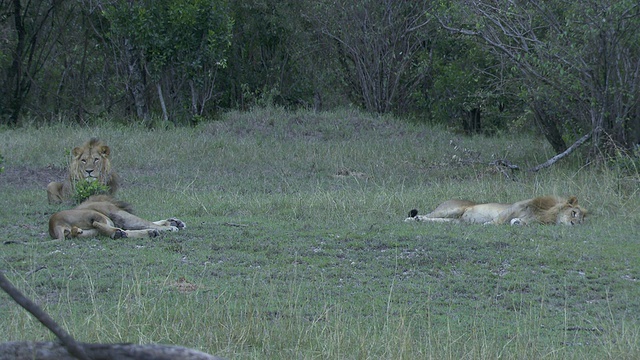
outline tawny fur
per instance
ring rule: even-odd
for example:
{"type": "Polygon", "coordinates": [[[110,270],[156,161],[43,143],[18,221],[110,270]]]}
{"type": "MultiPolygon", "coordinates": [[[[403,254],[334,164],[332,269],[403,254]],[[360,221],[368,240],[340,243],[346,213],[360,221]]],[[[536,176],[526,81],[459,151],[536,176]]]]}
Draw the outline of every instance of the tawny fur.
{"type": "Polygon", "coordinates": [[[68,168],[67,175],[63,182],[50,182],[47,187],[48,200],[50,204],[56,204],[64,201],[70,199],[75,190],[75,184],[81,180],[91,180],[98,181],[102,184],[108,186],[110,195],[112,195],[117,191],[119,186],[117,173],[111,168],[110,148],[100,140],[96,138],[92,138],[81,146],[77,147],[72,150],[71,162],[68,168]]]}
{"type": "Polygon", "coordinates": [[[52,238],[59,240],[77,237],[94,237],[100,235],[108,236],[114,239],[121,238],[133,238],[154,237],[165,231],[176,231],[186,228],[185,223],[178,219],[174,218],[152,222],[133,215],[130,205],[124,202],[116,200],[106,195],[96,195],[91,197],[73,209],[61,211],[52,215],[49,221],[49,233],[52,238]]]}
{"type": "Polygon", "coordinates": [[[577,197],[573,196],[567,199],[551,196],[545,196],[525,200],[511,204],[497,203],[478,204],[464,200],[450,200],[441,204],[431,213],[424,215],[418,215],[416,210],[411,211],[409,217],[404,221],[460,222],[491,224],[516,224],[521,225],[537,223],[542,224],[557,224],[574,225],[583,223],[587,211],[578,205],[577,197]]]}

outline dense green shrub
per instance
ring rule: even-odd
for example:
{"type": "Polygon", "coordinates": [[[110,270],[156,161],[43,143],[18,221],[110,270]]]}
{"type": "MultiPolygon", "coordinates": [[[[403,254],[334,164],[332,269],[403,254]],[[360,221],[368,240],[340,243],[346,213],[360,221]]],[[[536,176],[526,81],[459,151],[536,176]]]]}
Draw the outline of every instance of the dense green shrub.
{"type": "Polygon", "coordinates": [[[75,185],[75,193],[73,194],[73,198],[75,202],[79,203],[83,201],[89,197],[93,195],[102,194],[107,194],[109,190],[108,186],[97,181],[85,180],[79,180],[75,185]]]}

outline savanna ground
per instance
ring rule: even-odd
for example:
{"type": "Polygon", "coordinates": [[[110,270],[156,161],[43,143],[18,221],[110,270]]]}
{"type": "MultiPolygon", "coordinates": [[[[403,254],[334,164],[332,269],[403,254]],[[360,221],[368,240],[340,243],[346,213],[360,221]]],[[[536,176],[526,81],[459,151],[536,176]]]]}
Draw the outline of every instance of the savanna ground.
{"type": "MultiPolygon", "coordinates": [[[[82,342],[166,343],[187,346],[232,359],[526,359],[640,358],[640,209],[638,174],[631,166],[586,166],[578,154],[536,174],[520,171],[513,182],[487,164],[503,157],[527,169],[554,155],[544,141],[532,135],[520,134],[467,138],[441,128],[345,111],[327,115],[266,109],[232,114],[194,128],[149,129],[111,124],[72,128],[65,124],[0,130],[0,152],[4,158],[4,172],[0,174],[0,240],[28,241],[29,245],[1,245],[0,270],[82,342]],[[102,137],[112,148],[113,163],[123,179],[118,197],[133,204],[139,215],[154,220],[175,216],[187,222],[187,230],[147,240],[102,238],[46,243],[48,216],[71,205],[47,205],[45,187],[49,181],[62,179],[69,151],[91,136],[102,137]],[[410,208],[428,211],[442,201],[456,196],[481,201],[509,202],[546,194],[575,195],[591,215],[583,227],[541,226],[522,227],[411,223],[402,222],[410,208]]],[[[5,295],[0,294],[0,341],[53,340],[53,336],[5,295]]]]}

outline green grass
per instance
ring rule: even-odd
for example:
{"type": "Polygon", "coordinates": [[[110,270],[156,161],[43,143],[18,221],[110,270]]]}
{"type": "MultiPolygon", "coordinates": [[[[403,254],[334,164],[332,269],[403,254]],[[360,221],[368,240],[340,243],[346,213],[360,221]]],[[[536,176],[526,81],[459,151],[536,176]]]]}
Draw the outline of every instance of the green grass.
{"type": "MultiPolygon", "coordinates": [[[[508,180],[487,165],[493,159],[506,158],[526,169],[554,155],[541,139],[528,134],[468,138],[437,128],[347,111],[332,113],[287,112],[274,108],[241,113],[230,113],[196,128],[146,129],[105,124],[71,129],[67,124],[0,131],[0,150],[5,170],[0,176],[0,240],[25,240],[33,245],[3,245],[0,252],[0,270],[69,330],[79,341],[96,342],[170,343],[191,347],[232,359],[296,358],[301,359],[463,359],[500,358],[591,359],[640,357],[640,245],[638,177],[583,165],[579,155],[536,174],[520,173],[517,181],[508,180]],[[155,220],[176,215],[187,223],[187,230],[153,239],[110,240],[103,238],[38,244],[47,240],[48,216],[69,205],[47,205],[45,188],[48,181],[60,179],[70,149],[92,136],[102,137],[112,148],[113,162],[123,181],[117,197],[132,203],[140,216],[155,220]],[[556,226],[500,227],[402,222],[408,210],[415,207],[425,212],[451,196],[483,201],[514,201],[544,194],[575,195],[591,213],[585,226],[572,228],[556,226]]],[[[0,340],[50,340],[53,336],[5,295],[0,295],[0,340]]]]}

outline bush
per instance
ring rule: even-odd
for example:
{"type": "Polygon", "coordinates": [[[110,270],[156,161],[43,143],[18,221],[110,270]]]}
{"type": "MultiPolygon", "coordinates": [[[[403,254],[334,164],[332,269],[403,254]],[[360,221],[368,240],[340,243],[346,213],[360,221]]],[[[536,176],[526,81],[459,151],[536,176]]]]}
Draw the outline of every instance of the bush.
{"type": "Polygon", "coordinates": [[[109,193],[109,187],[106,185],[94,180],[83,180],[78,181],[75,185],[75,192],[73,196],[74,201],[78,203],[83,201],[92,195],[105,194],[109,193]]]}
{"type": "Polygon", "coordinates": [[[626,176],[633,176],[635,177],[640,176],[640,147],[636,146],[634,149],[627,151],[623,149],[619,148],[615,148],[615,154],[609,158],[609,166],[614,169],[620,172],[621,175],[626,176]]]}

